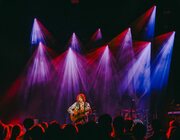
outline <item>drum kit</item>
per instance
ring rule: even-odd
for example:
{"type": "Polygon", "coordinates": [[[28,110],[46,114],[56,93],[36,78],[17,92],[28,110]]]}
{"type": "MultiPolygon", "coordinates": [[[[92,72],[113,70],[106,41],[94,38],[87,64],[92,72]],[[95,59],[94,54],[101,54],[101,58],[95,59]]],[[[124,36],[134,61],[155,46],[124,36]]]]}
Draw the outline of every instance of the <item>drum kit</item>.
{"type": "Polygon", "coordinates": [[[126,120],[130,120],[128,119],[132,120],[139,119],[143,121],[143,122],[147,120],[148,118],[149,110],[145,109],[140,110],[130,109],[123,109],[119,112],[121,112],[120,115],[126,120]]]}

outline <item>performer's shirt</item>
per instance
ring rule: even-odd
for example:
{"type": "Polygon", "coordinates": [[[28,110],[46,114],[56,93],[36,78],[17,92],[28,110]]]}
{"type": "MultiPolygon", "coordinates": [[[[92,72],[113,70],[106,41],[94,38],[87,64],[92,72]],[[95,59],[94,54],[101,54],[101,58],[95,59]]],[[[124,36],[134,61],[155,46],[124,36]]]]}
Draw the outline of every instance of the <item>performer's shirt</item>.
{"type": "Polygon", "coordinates": [[[76,102],[70,106],[67,111],[71,114],[73,114],[75,109],[75,111],[81,110],[79,111],[85,111],[86,112],[87,110],[87,112],[91,110],[90,104],[87,102],[84,103],[84,109],[82,110],[82,108],[80,108],[80,104],[77,102],[76,102]]]}

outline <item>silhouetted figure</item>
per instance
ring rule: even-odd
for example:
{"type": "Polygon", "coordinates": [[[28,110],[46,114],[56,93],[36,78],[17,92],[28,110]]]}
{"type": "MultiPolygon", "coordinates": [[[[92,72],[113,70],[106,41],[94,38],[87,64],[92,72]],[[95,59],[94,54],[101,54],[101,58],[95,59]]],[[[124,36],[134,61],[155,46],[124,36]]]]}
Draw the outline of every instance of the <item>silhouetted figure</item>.
{"type": "Polygon", "coordinates": [[[34,119],[30,118],[26,118],[23,122],[23,126],[24,126],[26,132],[25,133],[23,137],[24,140],[29,140],[29,131],[32,126],[33,128],[34,123],[34,119]]]}
{"type": "Polygon", "coordinates": [[[30,128],[29,132],[29,136],[30,140],[43,140],[45,131],[43,127],[40,125],[36,125],[34,126],[31,128],[30,128]]]}
{"type": "Polygon", "coordinates": [[[10,140],[18,140],[16,139],[20,136],[21,132],[21,126],[20,125],[17,125],[13,126],[11,134],[10,140]]]}
{"type": "Polygon", "coordinates": [[[169,140],[180,140],[180,127],[178,126],[177,128],[172,131],[170,135],[169,140]]]}
{"type": "Polygon", "coordinates": [[[45,130],[48,128],[48,123],[46,122],[42,122],[41,125],[45,130]]]}
{"type": "Polygon", "coordinates": [[[155,119],[157,120],[153,120],[152,123],[153,135],[149,138],[147,139],[150,140],[166,140],[167,139],[166,136],[165,132],[163,132],[162,125],[160,121],[161,120],[155,119]]]}
{"type": "Polygon", "coordinates": [[[125,120],[124,123],[125,133],[132,133],[133,120],[125,120]]]}
{"type": "Polygon", "coordinates": [[[92,121],[89,121],[89,122],[81,126],[78,132],[78,138],[76,139],[81,140],[95,140],[98,139],[96,140],[100,139],[99,135],[98,124],[97,126],[96,122],[92,121]]]}
{"type": "Polygon", "coordinates": [[[64,139],[67,140],[76,140],[77,138],[77,133],[78,131],[76,126],[75,128],[75,126],[71,124],[67,124],[67,126],[66,124],[63,130],[64,135],[64,139]]]}
{"type": "Polygon", "coordinates": [[[176,138],[179,138],[179,132],[180,134],[179,129],[179,122],[177,120],[173,120],[169,122],[169,127],[167,133],[166,133],[168,140],[176,140],[176,138]]]}
{"type": "Polygon", "coordinates": [[[126,140],[133,140],[132,128],[133,126],[133,120],[125,120],[124,123],[124,135],[125,133],[124,138],[126,140]]]}
{"type": "Polygon", "coordinates": [[[124,120],[122,116],[118,116],[114,118],[113,122],[114,134],[114,138],[118,140],[123,139],[124,135],[124,120]]]}
{"type": "Polygon", "coordinates": [[[7,131],[4,124],[0,121],[0,140],[4,140],[4,139],[6,136],[7,135],[7,131]]]}
{"type": "Polygon", "coordinates": [[[134,136],[135,140],[144,140],[146,133],[147,130],[144,124],[140,123],[136,123],[133,127],[132,131],[134,136]]]}
{"type": "Polygon", "coordinates": [[[34,124],[34,119],[30,118],[26,118],[23,122],[24,127],[26,130],[26,131],[30,129],[34,124]]]}
{"type": "Polygon", "coordinates": [[[127,132],[126,133],[125,128],[125,121],[123,117],[122,116],[118,116],[114,118],[113,122],[114,134],[113,134],[115,139],[118,140],[131,140],[132,138],[132,133],[130,133],[129,127],[127,132]]]}
{"type": "Polygon", "coordinates": [[[100,139],[105,140],[109,140],[113,139],[111,135],[112,131],[112,117],[110,115],[106,114],[105,114],[101,116],[100,116],[98,120],[98,124],[100,136],[100,139]]]}
{"type": "Polygon", "coordinates": [[[57,123],[59,122],[53,121],[49,124],[49,125],[47,129],[45,131],[45,135],[44,139],[47,140],[57,140],[61,138],[62,136],[62,129],[61,129],[59,124],[57,123]]]}

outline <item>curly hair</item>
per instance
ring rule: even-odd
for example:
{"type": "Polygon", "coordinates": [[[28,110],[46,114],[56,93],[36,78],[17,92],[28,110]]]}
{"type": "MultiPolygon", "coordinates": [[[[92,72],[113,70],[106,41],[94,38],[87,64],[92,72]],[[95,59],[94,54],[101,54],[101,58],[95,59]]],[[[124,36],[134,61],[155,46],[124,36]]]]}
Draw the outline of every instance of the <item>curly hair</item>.
{"type": "Polygon", "coordinates": [[[82,98],[84,102],[86,101],[86,97],[84,93],[79,93],[76,98],[77,102],[78,101],[80,97],[82,98]]]}

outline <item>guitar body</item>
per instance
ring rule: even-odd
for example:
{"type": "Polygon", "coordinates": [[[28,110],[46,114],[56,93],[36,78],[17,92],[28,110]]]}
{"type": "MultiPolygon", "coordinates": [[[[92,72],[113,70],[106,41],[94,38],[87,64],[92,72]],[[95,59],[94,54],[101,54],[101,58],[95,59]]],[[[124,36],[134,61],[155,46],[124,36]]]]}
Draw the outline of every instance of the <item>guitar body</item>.
{"type": "Polygon", "coordinates": [[[72,122],[77,122],[83,120],[87,118],[86,112],[73,111],[75,112],[72,114],[70,114],[70,118],[72,122]]]}

